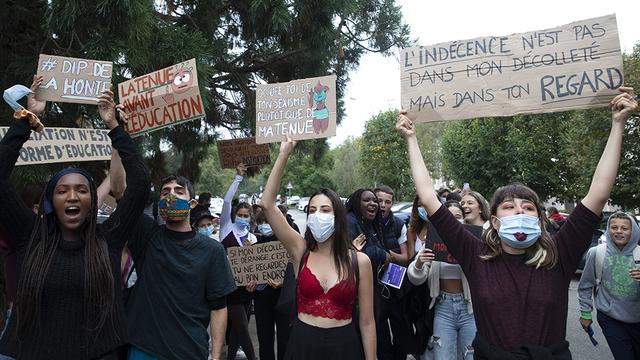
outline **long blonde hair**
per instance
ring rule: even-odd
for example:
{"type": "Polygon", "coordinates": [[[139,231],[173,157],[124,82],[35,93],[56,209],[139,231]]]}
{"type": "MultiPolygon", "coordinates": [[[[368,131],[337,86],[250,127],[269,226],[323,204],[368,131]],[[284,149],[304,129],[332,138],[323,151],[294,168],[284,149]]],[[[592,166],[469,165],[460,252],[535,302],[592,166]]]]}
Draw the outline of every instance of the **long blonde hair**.
{"type": "MultiPolygon", "coordinates": [[[[546,269],[552,269],[557,263],[558,257],[556,245],[551,236],[543,225],[544,221],[540,212],[540,203],[538,195],[530,188],[522,184],[514,183],[502,187],[496,190],[493,196],[490,207],[491,215],[496,216],[498,206],[504,201],[508,199],[518,198],[529,200],[535,204],[537,213],[541,224],[541,235],[537,242],[526,250],[526,264],[538,268],[542,267],[546,269]]],[[[501,255],[503,251],[500,243],[501,241],[495,228],[491,227],[489,230],[485,231],[482,238],[489,250],[487,254],[482,255],[481,260],[490,261],[501,255]]]]}

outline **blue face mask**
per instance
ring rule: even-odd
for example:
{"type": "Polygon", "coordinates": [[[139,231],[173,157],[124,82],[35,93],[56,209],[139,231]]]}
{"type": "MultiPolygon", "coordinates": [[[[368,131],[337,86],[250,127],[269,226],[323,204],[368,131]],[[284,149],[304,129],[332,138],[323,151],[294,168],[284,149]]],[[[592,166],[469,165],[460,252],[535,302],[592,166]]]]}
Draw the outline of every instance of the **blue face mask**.
{"type": "Polygon", "coordinates": [[[213,225],[209,225],[207,226],[198,228],[198,233],[199,233],[208,237],[211,237],[213,234],[214,230],[214,226],[213,225]]]}
{"type": "Polygon", "coordinates": [[[538,240],[541,235],[541,229],[538,222],[540,220],[534,216],[522,214],[506,216],[499,218],[501,225],[498,230],[498,234],[501,240],[511,247],[518,249],[525,249],[533,245],[538,240]]]}
{"type": "Polygon", "coordinates": [[[239,217],[236,216],[235,220],[235,224],[240,227],[243,227],[248,228],[250,224],[250,220],[249,218],[245,218],[239,217]]]}
{"type": "Polygon", "coordinates": [[[423,207],[419,207],[418,210],[419,217],[425,221],[429,220],[428,219],[428,216],[426,211],[423,207]]]}
{"type": "Polygon", "coordinates": [[[270,225],[266,223],[258,225],[258,230],[263,236],[268,237],[273,235],[273,231],[270,225]]]}
{"type": "Polygon", "coordinates": [[[32,92],[30,89],[22,85],[15,85],[5,90],[3,94],[3,98],[8,105],[12,107],[13,110],[19,110],[25,108],[16,101],[20,100],[23,97],[32,92]]]}

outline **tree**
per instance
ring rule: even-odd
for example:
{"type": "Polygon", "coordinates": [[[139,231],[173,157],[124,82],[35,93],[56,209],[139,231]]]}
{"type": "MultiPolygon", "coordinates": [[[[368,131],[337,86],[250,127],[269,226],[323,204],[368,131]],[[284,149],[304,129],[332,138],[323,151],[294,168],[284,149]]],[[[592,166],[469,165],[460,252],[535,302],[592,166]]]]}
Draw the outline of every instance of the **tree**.
{"type": "Polygon", "coordinates": [[[374,187],[381,184],[387,185],[394,189],[397,199],[406,199],[414,193],[412,180],[410,176],[406,143],[398,132],[393,129],[398,115],[398,110],[391,110],[379,114],[368,120],[365,126],[365,130],[360,141],[360,167],[364,178],[368,182],[362,183],[357,187],[374,187]]]}
{"type": "Polygon", "coordinates": [[[335,191],[342,196],[346,197],[366,182],[359,165],[360,159],[360,145],[363,138],[356,138],[348,137],[341,145],[336,148],[331,150],[330,154],[334,159],[334,164],[331,175],[333,182],[336,186],[335,191]]]}
{"type": "MultiPolygon", "coordinates": [[[[533,188],[543,199],[554,197],[571,202],[579,201],[588,191],[592,177],[607,140],[611,124],[611,113],[609,108],[600,108],[549,114],[537,114],[504,118],[477,119],[453,122],[448,125],[442,140],[445,168],[457,182],[469,181],[472,188],[488,195],[493,193],[498,186],[513,182],[522,182],[533,188]]],[[[640,207],[640,136],[640,120],[636,115],[627,124],[619,173],[611,197],[613,203],[631,209],[640,207]]],[[[625,83],[637,89],[640,87],[640,45],[636,45],[632,54],[624,55],[625,83]]]]}
{"type": "MultiPolygon", "coordinates": [[[[2,13],[3,35],[0,45],[2,49],[0,84],[2,89],[17,83],[27,83],[34,72],[39,53],[114,61],[114,84],[130,77],[142,75],[190,58],[196,58],[201,93],[207,118],[143,136],[138,142],[145,148],[149,166],[155,176],[164,168],[165,158],[160,146],[161,141],[172,144],[180,151],[180,173],[190,178],[197,178],[200,170],[199,163],[213,137],[213,129],[223,127],[235,133],[251,135],[255,122],[255,85],[262,82],[278,82],[333,73],[338,76],[337,96],[341,97],[348,78],[348,71],[356,67],[361,56],[369,50],[390,55],[392,47],[408,45],[408,27],[402,23],[400,8],[391,1],[341,1],[221,0],[169,0],[161,1],[135,0],[126,1],[108,0],[93,2],[53,0],[47,1],[25,0],[8,4],[2,13]]],[[[93,107],[73,104],[56,104],[48,107],[45,118],[48,126],[74,126],[78,117],[95,119],[93,107]]],[[[327,148],[323,140],[302,145],[318,160],[327,148]]]]}

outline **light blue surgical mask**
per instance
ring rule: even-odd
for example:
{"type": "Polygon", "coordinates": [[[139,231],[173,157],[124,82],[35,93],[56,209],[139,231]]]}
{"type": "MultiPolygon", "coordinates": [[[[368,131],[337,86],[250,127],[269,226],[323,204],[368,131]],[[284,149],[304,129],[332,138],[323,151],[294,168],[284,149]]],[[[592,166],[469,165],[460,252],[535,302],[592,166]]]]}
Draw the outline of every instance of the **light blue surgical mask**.
{"type": "Polygon", "coordinates": [[[268,237],[273,235],[273,231],[270,225],[266,223],[264,223],[257,226],[258,230],[263,236],[268,237]]]}
{"type": "Polygon", "coordinates": [[[205,227],[199,227],[197,231],[199,233],[208,237],[211,237],[213,234],[214,230],[214,226],[213,225],[209,225],[205,227]]]}
{"type": "Polygon", "coordinates": [[[506,216],[498,219],[501,224],[498,230],[498,234],[501,240],[511,247],[518,249],[525,249],[533,245],[538,240],[541,235],[541,230],[538,217],[522,214],[506,216]]]}
{"type": "Polygon", "coordinates": [[[424,207],[419,207],[418,210],[419,217],[425,221],[429,220],[428,219],[428,216],[426,210],[425,211],[424,207]]]}
{"type": "Polygon", "coordinates": [[[248,218],[236,217],[235,220],[235,224],[240,227],[243,227],[248,228],[250,224],[250,219],[248,218]]]}
{"type": "Polygon", "coordinates": [[[25,108],[17,102],[18,100],[32,92],[30,89],[22,85],[15,85],[5,90],[3,94],[3,98],[8,105],[12,107],[13,110],[19,110],[25,108]]]}
{"type": "Polygon", "coordinates": [[[324,242],[329,239],[334,232],[335,224],[335,218],[334,214],[330,213],[321,213],[318,211],[314,213],[309,215],[307,219],[307,226],[310,230],[316,242],[320,243],[324,242]]]}

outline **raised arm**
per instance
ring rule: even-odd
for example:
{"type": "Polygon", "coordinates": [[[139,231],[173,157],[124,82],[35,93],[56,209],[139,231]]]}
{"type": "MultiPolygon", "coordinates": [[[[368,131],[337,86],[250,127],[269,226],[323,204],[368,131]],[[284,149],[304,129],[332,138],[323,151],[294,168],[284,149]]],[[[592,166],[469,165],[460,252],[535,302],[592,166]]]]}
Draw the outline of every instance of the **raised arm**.
{"type": "MultiPolygon", "coordinates": [[[[0,223],[6,231],[13,246],[18,246],[26,243],[34,221],[35,217],[32,211],[24,204],[17,191],[9,179],[19,155],[19,152],[23,145],[29,138],[31,134],[31,128],[27,119],[23,118],[16,121],[12,120],[12,124],[4,136],[0,141],[0,200],[0,223]]],[[[34,93],[43,82],[42,76],[35,76],[35,74],[30,88],[31,92],[28,96],[28,110],[39,117],[46,106],[46,101],[40,101],[36,99],[34,93]]]]}
{"type": "Polygon", "coordinates": [[[119,153],[117,149],[113,149],[111,157],[109,173],[109,183],[110,191],[115,199],[118,200],[122,198],[124,194],[126,187],[126,173],[122,163],[122,160],[119,153]]]}
{"type": "Polygon", "coordinates": [[[289,225],[285,217],[276,205],[276,198],[278,190],[280,186],[285,167],[289,156],[297,143],[288,138],[288,140],[281,143],[279,154],[269,176],[262,196],[261,205],[264,213],[276,236],[283,244],[293,261],[294,269],[297,269],[299,262],[303,255],[305,250],[305,242],[302,236],[289,225]]]}
{"type": "Polygon", "coordinates": [[[430,174],[425,165],[416,137],[415,126],[411,120],[407,117],[405,111],[401,111],[398,117],[396,125],[396,129],[402,134],[406,141],[408,146],[409,159],[411,171],[416,190],[422,204],[429,215],[432,215],[440,208],[441,204],[436,193],[430,174]]]}
{"type": "Polygon", "coordinates": [[[592,183],[586,196],[582,201],[582,204],[594,213],[600,215],[604,206],[608,200],[617,175],[620,160],[620,156],[624,131],[626,122],[638,107],[633,88],[627,87],[622,87],[618,89],[621,93],[614,98],[611,102],[612,118],[612,125],[608,140],[602,154],[592,179],[592,183]]]}
{"type": "Polygon", "coordinates": [[[20,150],[31,134],[31,129],[27,120],[21,119],[12,123],[9,129],[0,142],[0,200],[0,224],[6,231],[9,236],[7,238],[11,245],[18,247],[27,241],[36,215],[26,206],[20,197],[17,190],[10,181],[10,176],[17,160],[20,150]]]}
{"type": "Polygon", "coordinates": [[[231,218],[232,206],[232,201],[239,186],[243,179],[246,172],[246,166],[240,162],[236,168],[236,176],[234,180],[231,184],[223,200],[223,205],[221,210],[220,221],[220,240],[222,241],[231,231],[232,222],[231,218]]]}
{"type": "Polygon", "coordinates": [[[130,235],[139,219],[142,215],[149,196],[150,175],[142,157],[138,152],[133,141],[122,125],[119,125],[115,118],[115,105],[113,101],[113,92],[105,91],[99,98],[98,102],[100,115],[106,126],[110,130],[108,134],[111,139],[113,148],[117,149],[122,159],[122,165],[127,174],[126,179],[127,183],[125,192],[115,211],[109,218],[103,227],[107,230],[107,234],[110,245],[123,247],[126,241],[130,239],[130,235]]]}

